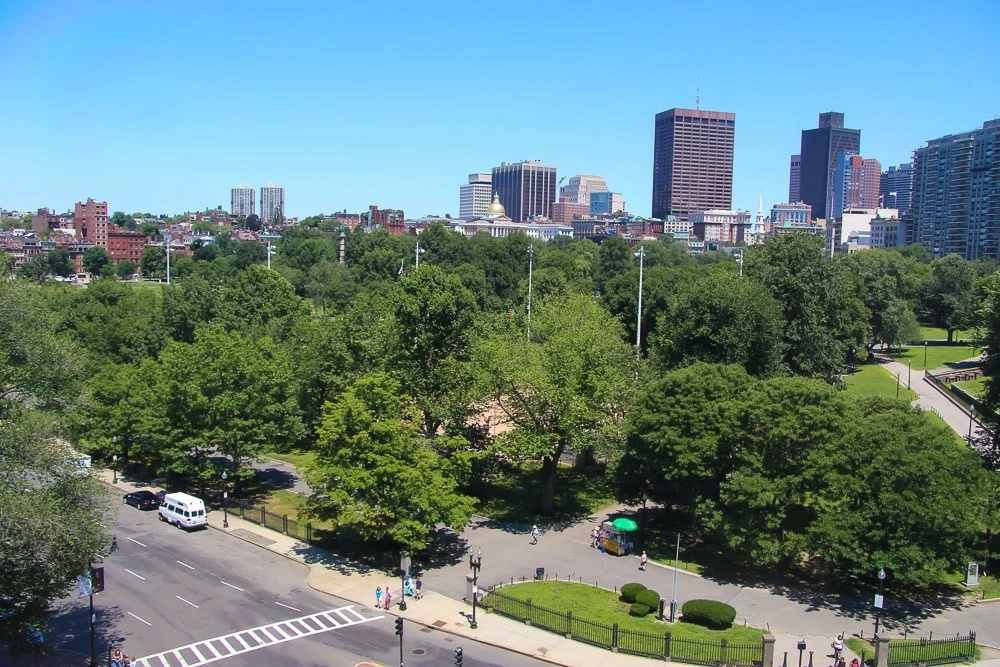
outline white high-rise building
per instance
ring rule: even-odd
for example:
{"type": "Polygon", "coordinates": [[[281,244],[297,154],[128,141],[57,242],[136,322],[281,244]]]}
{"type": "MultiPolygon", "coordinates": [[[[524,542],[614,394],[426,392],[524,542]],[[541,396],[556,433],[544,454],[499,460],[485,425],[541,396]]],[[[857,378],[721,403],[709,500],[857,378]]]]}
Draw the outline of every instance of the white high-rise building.
{"type": "Polygon", "coordinates": [[[460,186],[460,198],[459,217],[468,220],[481,218],[487,214],[492,198],[492,173],[478,172],[469,175],[468,184],[460,186]]]}
{"type": "Polygon", "coordinates": [[[609,189],[604,178],[592,175],[575,175],[569,179],[568,183],[560,188],[560,201],[565,201],[590,205],[590,194],[596,192],[608,192],[609,189]]]}
{"type": "Polygon", "coordinates": [[[246,217],[255,213],[255,189],[245,184],[241,184],[231,189],[231,214],[235,216],[241,216],[246,217]]]}
{"type": "Polygon", "coordinates": [[[285,191],[283,187],[270,183],[260,188],[260,204],[261,211],[260,216],[263,223],[267,224],[272,222],[280,215],[281,220],[285,220],[285,191]]]}

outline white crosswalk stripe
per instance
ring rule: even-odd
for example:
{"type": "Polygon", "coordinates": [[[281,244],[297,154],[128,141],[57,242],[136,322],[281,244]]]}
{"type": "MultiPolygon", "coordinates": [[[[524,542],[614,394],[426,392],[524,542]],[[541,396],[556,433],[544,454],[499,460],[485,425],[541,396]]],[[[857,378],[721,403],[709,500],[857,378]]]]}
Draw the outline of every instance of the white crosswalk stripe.
{"type": "Polygon", "coordinates": [[[192,643],[188,645],[141,658],[135,661],[136,667],[196,667],[261,648],[380,619],[385,616],[366,617],[350,606],[339,608],[242,630],[225,635],[192,643]]]}

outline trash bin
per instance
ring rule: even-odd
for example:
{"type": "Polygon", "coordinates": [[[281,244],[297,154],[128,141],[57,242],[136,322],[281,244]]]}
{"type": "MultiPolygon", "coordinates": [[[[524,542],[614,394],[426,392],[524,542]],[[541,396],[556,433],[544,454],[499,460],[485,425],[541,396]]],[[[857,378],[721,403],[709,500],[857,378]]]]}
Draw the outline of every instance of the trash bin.
{"type": "Polygon", "coordinates": [[[535,574],[535,580],[538,581],[544,580],[545,576],[545,571],[544,567],[537,567],[535,574]]]}

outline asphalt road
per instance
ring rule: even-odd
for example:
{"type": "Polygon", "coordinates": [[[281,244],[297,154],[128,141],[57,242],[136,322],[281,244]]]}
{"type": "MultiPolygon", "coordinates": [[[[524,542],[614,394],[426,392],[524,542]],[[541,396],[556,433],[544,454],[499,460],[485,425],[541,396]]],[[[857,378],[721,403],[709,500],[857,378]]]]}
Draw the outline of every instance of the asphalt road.
{"type": "MultiPolygon", "coordinates": [[[[94,597],[97,616],[97,653],[106,657],[108,644],[122,647],[126,653],[140,658],[163,653],[163,659],[153,658],[146,664],[180,666],[175,649],[188,665],[220,655],[219,662],[236,667],[255,665],[353,665],[367,661],[382,665],[397,665],[400,658],[393,617],[313,590],[305,584],[306,568],[271,552],[210,528],[190,533],[157,521],[157,514],[122,505],[116,530],[119,550],[104,561],[106,590],[94,597]],[[240,632],[264,626],[263,630],[240,632]]],[[[544,664],[507,651],[462,640],[445,633],[409,624],[404,628],[404,661],[406,665],[452,665],[455,647],[462,645],[466,666],[544,664]]],[[[58,603],[53,633],[47,638],[51,645],[89,656],[88,599],[74,596],[58,603]]]]}

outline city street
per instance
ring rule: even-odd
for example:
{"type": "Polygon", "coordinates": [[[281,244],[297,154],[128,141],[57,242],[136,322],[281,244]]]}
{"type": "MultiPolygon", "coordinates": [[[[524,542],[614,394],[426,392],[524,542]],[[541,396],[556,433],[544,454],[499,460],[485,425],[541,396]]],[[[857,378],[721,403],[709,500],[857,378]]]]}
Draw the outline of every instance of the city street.
{"type": "MultiPolygon", "coordinates": [[[[399,642],[394,633],[393,617],[310,589],[305,583],[307,568],[274,553],[210,528],[190,533],[157,521],[157,512],[144,512],[122,505],[116,530],[119,550],[104,561],[106,590],[94,597],[97,614],[97,653],[106,657],[109,642],[151,667],[195,665],[224,660],[227,665],[352,665],[366,660],[386,665],[399,664],[399,642]]],[[[455,647],[462,644],[466,665],[523,665],[535,661],[492,647],[462,641],[450,635],[409,624],[404,631],[404,655],[407,666],[452,664],[455,647]]],[[[89,656],[88,599],[74,596],[59,603],[49,645],[89,656]]]]}

